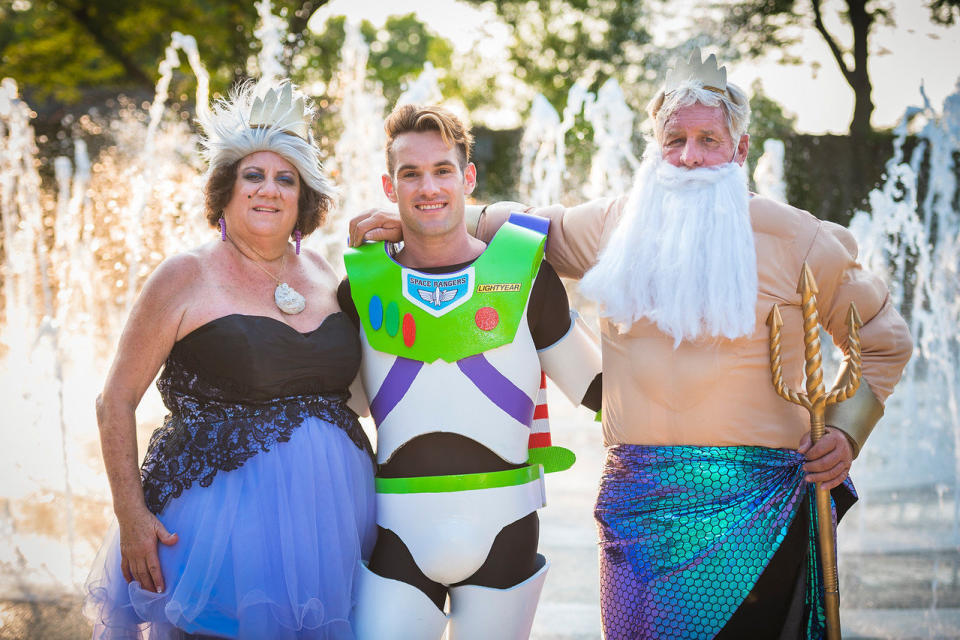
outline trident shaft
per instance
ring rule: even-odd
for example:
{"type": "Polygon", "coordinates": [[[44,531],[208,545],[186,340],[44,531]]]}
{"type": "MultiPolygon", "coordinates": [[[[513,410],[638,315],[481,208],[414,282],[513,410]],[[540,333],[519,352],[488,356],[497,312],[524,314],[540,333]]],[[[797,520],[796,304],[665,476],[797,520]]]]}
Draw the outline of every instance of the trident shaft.
{"type": "MultiPolygon", "coordinates": [[[[773,385],[779,396],[790,402],[803,406],[810,414],[812,442],[816,443],[825,433],[825,410],[827,406],[844,401],[856,392],[861,380],[861,347],[858,329],[863,325],[852,301],[847,315],[849,375],[828,393],[824,390],[819,329],[819,315],[816,303],[817,286],[810,267],[804,262],[797,291],[801,295],[804,333],[805,393],[799,393],[788,388],[783,381],[781,347],[781,334],[783,321],[777,304],[773,306],[767,320],[770,331],[770,359],[773,385]]],[[[816,509],[820,563],[824,577],[827,640],[840,640],[839,591],[835,537],[829,491],[817,483],[816,492],[816,509]]]]}

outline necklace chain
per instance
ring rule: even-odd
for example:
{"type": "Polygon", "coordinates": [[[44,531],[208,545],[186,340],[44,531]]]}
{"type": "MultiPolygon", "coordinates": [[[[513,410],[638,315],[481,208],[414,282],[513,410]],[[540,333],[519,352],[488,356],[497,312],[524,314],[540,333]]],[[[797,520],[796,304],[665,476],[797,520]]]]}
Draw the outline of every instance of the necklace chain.
{"type": "MultiPolygon", "coordinates": [[[[286,246],[282,255],[280,268],[276,276],[275,276],[256,260],[246,255],[229,233],[226,233],[227,237],[235,247],[241,255],[249,260],[262,271],[266,274],[279,286],[282,281],[280,277],[282,274],[285,267],[286,255],[286,246]]],[[[251,247],[249,247],[251,251],[261,259],[266,260],[261,254],[251,247]]]]}
{"type": "MultiPolygon", "coordinates": [[[[247,255],[233,238],[224,232],[226,236],[241,255],[249,260],[275,282],[276,286],[274,293],[274,302],[283,314],[294,315],[303,311],[306,305],[305,297],[281,280],[287,257],[287,247],[285,246],[282,256],[280,268],[276,276],[274,275],[255,259],[247,255]]],[[[267,260],[254,247],[247,246],[253,253],[262,260],[267,260]]]]}

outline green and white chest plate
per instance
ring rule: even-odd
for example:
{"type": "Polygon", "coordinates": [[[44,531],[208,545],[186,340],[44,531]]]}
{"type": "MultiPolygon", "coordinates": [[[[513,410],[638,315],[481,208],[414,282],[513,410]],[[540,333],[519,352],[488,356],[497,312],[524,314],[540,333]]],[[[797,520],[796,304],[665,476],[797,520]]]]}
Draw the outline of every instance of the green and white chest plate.
{"type": "Polygon", "coordinates": [[[439,359],[452,362],[508,344],[514,339],[525,311],[532,284],[542,259],[545,236],[533,230],[509,223],[504,225],[478,259],[468,267],[455,273],[429,274],[402,266],[388,255],[382,242],[347,251],[344,256],[353,297],[367,341],[377,351],[429,363],[439,359]]]}
{"type": "Polygon", "coordinates": [[[533,409],[540,383],[540,361],[525,317],[532,284],[541,263],[545,234],[509,223],[503,226],[482,255],[470,266],[454,273],[428,274],[401,266],[387,255],[382,244],[370,245],[344,255],[353,299],[361,318],[363,355],[361,374],[377,429],[377,458],[383,464],[402,445],[418,435],[433,432],[459,433],[482,444],[502,458],[518,464],[527,461],[533,409]]]}

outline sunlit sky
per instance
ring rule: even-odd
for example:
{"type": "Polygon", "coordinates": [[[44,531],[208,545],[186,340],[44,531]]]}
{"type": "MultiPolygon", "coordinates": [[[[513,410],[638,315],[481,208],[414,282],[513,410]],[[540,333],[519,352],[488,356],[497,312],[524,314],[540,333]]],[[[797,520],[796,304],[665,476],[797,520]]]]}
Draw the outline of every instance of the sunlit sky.
{"type": "MultiPolygon", "coordinates": [[[[946,28],[933,25],[921,0],[898,0],[895,4],[895,27],[877,26],[871,39],[870,73],[874,88],[873,99],[876,109],[873,115],[873,126],[889,127],[897,122],[907,106],[921,104],[920,83],[938,111],[944,98],[955,90],[960,72],[960,26],[946,28]]],[[[771,61],[742,62],[728,66],[728,78],[747,88],[759,76],[767,94],[797,116],[797,127],[802,133],[846,132],[853,112],[853,93],[844,80],[823,39],[811,28],[798,50],[808,63],[800,66],[779,65],[771,61]],[[819,63],[816,72],[810,63],[819,63]]],[[[495,55],[504,48],[509,28],[498,21],[491,7],[478,8],[453,0],[410,0],[400,3],[390,0],[333,0],[318,11],[315,24],[321,24],[329,15],[342,14],[357,20],[366,19],[381,25],[390,14],[413,12],[435,32],[448,38],[462,51],[483,51],[484,55],[495,55]]],[[[845,44],[848,31],[832,11],[825,15],[828,28],[845,44]]],[[[678,5],[691,5],[694,0],[675,0],[668,5],[678,15],[686,14],[678,5]]]]}

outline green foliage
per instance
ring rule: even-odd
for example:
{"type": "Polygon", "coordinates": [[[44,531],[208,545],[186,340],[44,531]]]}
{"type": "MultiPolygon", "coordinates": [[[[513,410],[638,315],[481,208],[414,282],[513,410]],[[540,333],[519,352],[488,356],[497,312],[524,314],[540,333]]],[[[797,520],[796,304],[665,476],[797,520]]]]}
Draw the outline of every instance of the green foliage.
{"type": "Polygon", "coordinates": [[[708,22],[708,31],[717,38],[727,54],[737,54],[749,58],[757,57],[769,50],[778,51],[783,63],[798,63],[803,60],[790,52],[790,48],[798,43],[802,34],[796,27],[803,22],[802,7],[798,10],[796,0],[747,0],[743,2],[732,1],[715,3],[724,12],[716,21],[708,22]]]}
{"type": "Polygon", "coordinates": [[[5,6],[0,24],[0,46],[3,74],[15,77],[24,93],[33,87],[41,87],[35,94],[40,98],[46,98],[54,94],[59,99],[76,100],[79,96],[74,79],[81,73],[89,77],[92,82],[102,83],[123,73],[121,65],[104,57],[97,49],[96,44],[88,34],[81,32],[71,33],[69,17],[65,13],[53,10],[49,4],[43,4],[27,10],[14,9],[12,5],[5,6]],[[50,34],[45,38],[35,38],[37,32],[50,34]]]}
{"type": "MultiPolygon", "coordinates": [[[[510,46],[510,54],[517,66],[517,76],[541,93],[559,110],[564,107],[569,89],[578,78],[586,80],[594,92],[610,77],[616,77],[621,84],[642,92],[642,86],[651,82],[657,77],[658,67],[656,59],[646,60],[644,48],[652,41],[646,26],[651,19],[644,10],[644,3],[637,0],[493,0],[499,16],[514,28],[514,40],[510,46]]],[[[484,4],[485,0],[467,0],[474,4],[484,4]]]]}
{"type": "Polygon", "coordinates": [[[796,115],[786,113],[781,105],[766,94],[758,78],[751,86],[751,96],[750,100],[751,116],[749,131],[751,138],[747,164],[751,167],[755,167],[757,160],[763,152],[763,144],[765,140],[774,138],[782,140],[795,134],[796,115]]]}
{"type": "MultiPolygon", "coordinates": [[[[436,68],[443,69],[449,67],[453,52],[452,46],[448,41],[433,34],[412,13],[404,16],[390,16],[382,29],[378,29],[365,20],[360,30],[371,49],[368,65],[372,70],[374,77],[382,84],[385,97],[388,105],[393,105],[402,92],[405,84],[415,79],[423,69],[426,62],[431,62],[436,68]]],[[[441,90],[446,95],[447,93],[441,83],[441,90]]]]}
{"type": "Polygon", "coordinates": [[[931,20],[938,24],[949,26],[953,25],[960,20],[960,0],[930,0],[927,5],[931,13],[931,20]]]}
{"type": "Polygon", "coordinates": [[[513,200],[517,198],[516,185],[517,178],[520,174],[520,142],[523,131],[514,129],[500,130],[493,130],[482,127],[474,127],[475,144],[472,159],[477,167],[477,186],[472,197],[480,202],[493,202],[501,200],[513,200]]]}
{"type": "MultiPolygon", "coordinates": [[[[383,27],[379,28],[365,20],[360,26],[361,34],[370,49],[368,63],[369,77],[382,85],[384,95],[389,105],[393,105],[407,84],[416,79],[428,61],[441,71],[449,67],[453,56],[453,47],[447,40],[433,33],[412,14],[388,17],[383,27]]],[[[345,17],[333,16],[327,20],[321,33],[306,34],[293,75],[295,80],[304,83],[316,80],[328,85],[341,62],[341,51],[345,41],[345,17]]],[[[440,78],[440,87],[445,96],[456,95],[458,83],[448,76],[440,78]]]]}
{"type": "MultiPolygon", "coordinates": [[[[50,99],[69,104],[79,101],[84,91],[93,88],[115,88],[151,90],[159,75],[157,68],[174,30],[196,37],[201,58],[211,73],[212,90],[222,92],[245,73],[246,60],[250,55],[257,15],[253,2],[242,0],[197,0],[186,3],[176,0],[155,0],[132,2],[125,0],[9,0],[0,4],[0,64],[3,74],[16,78],[29,102],[39,102],[50,99]]],[[[318,5],[323,2],[304,3],[293,0],[274,0],[274,10],[295,18],[305,4],[318,5]]],[[[195,86],[193,78],[178,74],[171,89],[174,94],[190,92],[188,87],[195,86]]]]}
{"type": "Polygon", "coordinates": [[[893,153],[893,135],[889,132],[877,132],[863,138],[833,135],[798,135],[785,137],[784,175],[787,201],[795,206],[808,211],[820,218],[846,226],[856,209],[869,209],[867,199],[869,191],[883,183],[885,164],[893,153]]]}

